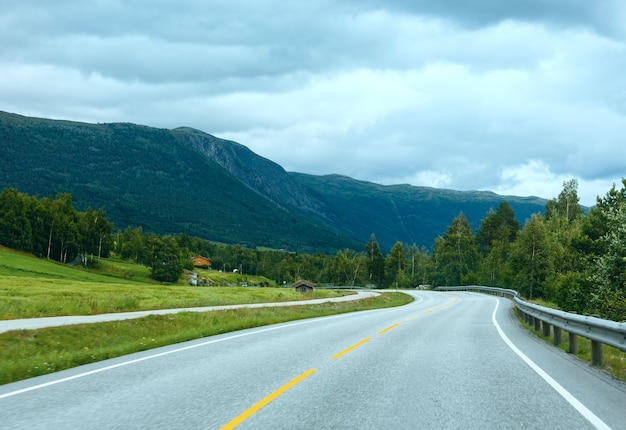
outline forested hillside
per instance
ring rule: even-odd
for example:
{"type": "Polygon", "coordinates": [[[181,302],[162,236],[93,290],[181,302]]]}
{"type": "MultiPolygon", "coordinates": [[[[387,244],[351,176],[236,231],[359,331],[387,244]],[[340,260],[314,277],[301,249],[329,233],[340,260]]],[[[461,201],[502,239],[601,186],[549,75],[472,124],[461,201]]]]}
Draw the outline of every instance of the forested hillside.
{"type": "Polygon", "coordinates": [[[31,195],[54,198],[59,193],[70,193],[78,209],[105,207],[110,220],[117,226],[143,227],[145,231],[166,234],[185,233],[216,241],[311,251],[331,251],[345,247],[360,247],[362,242],[317,225],[299,214],[281,207],[251,188],[211,159],[189,145],[180,143],[180,132],[126,124],[90,124],[29,118],[0,112],[0,142],[3,154],[0,160],[0,188],[12,187],[31,195]]]}
{"type": "Polygon", "coordinates": [[[501,196],[491,192],[473,191],[462,192],[458,191],[406,185],[395,185],[387,186],[361,181],[338,175],[317,176],[295,173],[289,173],[295,180],[313,190],[324,199],[330,213],[334,215],[333,222],[342,226],[344,232],[354,237],[366,238],[374,232],[383,250],[389,250],[397,240],[411,244],[431,247],[436,237],[442,234],[453,219],[462,211],[473,229],[478,228],[480,222],[487,212],[506,201],[513,209],[517,220],[522,223],[536,213],[544,213],[546,200],[534,197],[501,196]]]}
{"type": "Polygon", "coordinates": [[[184,268],[192,269],[190,256],[199,254],[210,258],[214,269],[264,276],[280,285],[302,279],[337,285],[412,288],[422,285],[485,285],[516,289],[529,299],[541,298],[557,304],[561,309],[621,321],[626,319],[626,179],[621,188],[613,187],[586,215],[578,204],[577,182],[567,182],[558,197],[547,202],[545,215],[535,214],[522,226],[507,201],[485,214],[475,234],[463,212],[454,218],[443,234],[435,240],[432,252],[398,240],[387,253],[382,250],[374,234],[362,249],[342,249],[334,255],[280,252],[232,245],[219,245],[184,234],[174,236],[147,234],[140,228],[127,228],[114,232],[102,209],[79,212],[71,207],[71,195],[62,195],[54,199],[38,199],[7,188],[0,193],[0,244],[64,262],[80,257],[84,265],[98,264],[99,258],[114,253],[121,258],[149,266],[154,279],[170,282],[178,281],[184,268]]]}
{"type": "Polygon", "coordinates": [[[144,231],[161,234],[187,234],[208,240],[299,251],[333,253],[343,248],[361,249],[372,233],[379,237],[381,248],[387,252],[397,240],[430,248],[435,238],[442,234],[449,223],[462,210],[475,230],[486,212],[506,200],[512,205],[519,221],[523,222],[533,213],[542,212],[545,201],[534,198],[506,197],[487,192],[460,192],[402,185],[384,186],[333,175],[318,177],[286,172],[279,165],[255,154],[244,146],[190,128],[160,129],[124,123],[92,124],[34,118],[0,112],[0,189],[11,187],[27,194],[54,199],[58,194],[69,193],[78,210],[105,207],[108,218],[117,228],[142,227],[144,231]]]}

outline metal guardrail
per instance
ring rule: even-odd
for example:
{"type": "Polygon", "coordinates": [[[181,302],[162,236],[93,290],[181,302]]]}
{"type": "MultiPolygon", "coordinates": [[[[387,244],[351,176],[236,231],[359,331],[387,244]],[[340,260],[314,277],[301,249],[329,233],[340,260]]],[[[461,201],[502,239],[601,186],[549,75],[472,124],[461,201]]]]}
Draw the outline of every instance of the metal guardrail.
{"type": "Polygon", "coordinates": [[[541,329],[544,336],[552,336],[555,345],[559,345],[562,341],[561,329],[569,333],[569,353],[577,354],[578,349],[577,335],[592,340],[592,364],[597,365],[602,365],[602,345],[605,344],[626,352],[626,323],[620,323],[589,316],[584,316],[544,307],[522,300],[518,292],[514,290],[490,287],[472,286],[463,286],[461,287],[436,287],[435,291],[473,291],[508,297],[513,300],[523,319],[537,330],[541,329]]]}

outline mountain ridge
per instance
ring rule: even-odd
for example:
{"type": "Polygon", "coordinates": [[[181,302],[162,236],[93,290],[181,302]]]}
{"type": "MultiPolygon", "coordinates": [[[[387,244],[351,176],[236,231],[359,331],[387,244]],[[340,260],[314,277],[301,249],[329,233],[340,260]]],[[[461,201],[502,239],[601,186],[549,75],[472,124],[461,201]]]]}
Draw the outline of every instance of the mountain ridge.
{"type": "Polygon", "coordinates": [[[0,188],[12,187],[32,195],[53,196],[59,193],[71,193],[78,209],[104,207],[117,228],[143,226],[145,230],[161,234],[185,233],[215,241],[290,249],[305,252],[334,252],[345,247],[361,251],[370,234],[375,234],[383,249],[389,249],[396,241],[430,247],[437,236],[442,234],[458,212],[463,211],[474,226],[502,201],[508,200],[521,222],[532,213],[544,211],[545,200],[533,197],[500,196],[490,191],[457,191],[407,185],[382,185],[338,175],[318,176],[286,171],[278,164],[258,155],[242,144],[222,139],[189,127],[165,129],[127,123],[110,123],[98,124],[28,117],[0,111],[0,141],[4,154],[0,160],[0,188]]]}

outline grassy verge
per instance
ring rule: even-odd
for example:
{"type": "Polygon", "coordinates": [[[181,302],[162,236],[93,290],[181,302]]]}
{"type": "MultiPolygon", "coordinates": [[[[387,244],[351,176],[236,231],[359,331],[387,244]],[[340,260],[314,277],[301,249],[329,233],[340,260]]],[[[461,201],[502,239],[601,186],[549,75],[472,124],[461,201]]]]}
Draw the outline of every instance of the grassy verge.
{"type": "MultiPolygon", "coordinates": [[[[607,345],[603,345],[603,363],[601,368],[622,381],[626,382],[626,353],[607,345]]],[[[578,336],[578,358],[591,364],[592,363],[591,346],[591,340],[578,336]]],[[[518,319],[523,326],[540,338],[548,342],[553,343],[553,336],[544,336],[542,330],[537,330],[532,326],[528,324],[520,318],[518,313],[518,319]]],[[[557,347],[569,353],[569,337],[566,331],[562,331],[562,336],[563,342],[557,347]]]]}
{"type": "Polygon", "coordinates": [[[185,341],[242,329],[295,320],[356,311],[398,306],[411,302],[412,298],[404,293],[383,293],[378,297],[351,302],[274,308],[242,309],[202,313],[188,312],[123,321],[58,327],[35,330],[20,330],[0,334],[0,385],[131,353],[185,341]]]}

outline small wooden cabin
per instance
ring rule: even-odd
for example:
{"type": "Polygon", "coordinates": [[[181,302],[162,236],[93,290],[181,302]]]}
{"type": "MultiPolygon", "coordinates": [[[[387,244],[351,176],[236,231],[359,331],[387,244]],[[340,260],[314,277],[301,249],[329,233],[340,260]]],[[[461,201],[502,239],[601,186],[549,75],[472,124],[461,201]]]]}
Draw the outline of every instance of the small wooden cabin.
{"type": "Polygon", "coordinates": [[[300,280],[293,284],[293,286],[297,292],[306,293],[312,292],[316,286],[312,283],[304,280],[300,280]]]}
{"type": "Polygon", "coordinates": [[[192,258],[193,263],[194,267],[203,267],[210,268],[211,266],[211,261],[209,258],[198,255],[192,258]]]}

